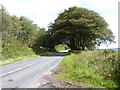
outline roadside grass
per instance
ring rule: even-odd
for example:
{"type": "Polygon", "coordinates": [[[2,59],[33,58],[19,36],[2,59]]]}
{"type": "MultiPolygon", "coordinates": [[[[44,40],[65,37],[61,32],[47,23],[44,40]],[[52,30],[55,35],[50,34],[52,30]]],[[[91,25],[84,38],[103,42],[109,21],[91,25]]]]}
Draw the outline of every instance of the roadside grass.
{"type": "Polygon", "coordinates": [[[38,47],[32,48],[30,48],[26,45],[20,42],[20,41],[13,37],[9,37],[9,36],[5,38],[6,39],[2,41],[5,43],[2,48],[2,45],[0,48],[0,66],[2,66],[8,64],[14,63],[20,61],[21,61],[32,58],[40,56],[42,56],[54,53],[55,52],[57,51],[53,50],[50,50],[38,47]]]}
{"type": "Polygon", "coordinates": [[[49,49],[37,46],[33,47],[34,48],[30,48],[25,44],[21,43],[20,40],[19,40],[16,38],[9,36],[8,36],[3,40],[4,44],[0,47],[0,66],[2,66],[8,64],[14,63],[16,62],[25,60],[31,58],[35,58],[33,57],[48,55],[54,53],[58,51],[65,50],[66,45],[64,44],[57,45],[55,49],[49,49]]]}
{"type": "MultiPolygon", "coordinates": [[[[16,57],[5,59],[1,59],[0,62],[0,66],[1,66],[13,63],[26,60],[40,56],[48,55],[56,52],[57,51],[51,50],[42,49],[38,48],[40,49],[37,48],[37,51],[34,51],[34,53],[29,55],[22,56],[16,57]]],[[[22,53],[22,52],[21,51],[21,53],[22,53]]]]}
{"type": "Polygon", "coordinates": [[[39,46],[35,46],[31,48],[26,45],[25,43],[21,42],[21,40],[16,38],[17,37],[11,36],[5,36],[1,43],[1,40],[0,43],[0,66],[1,66],[17,62],[25,60],[31,58],[35,58],[33,57],[48,55],[53,53],[58,52],[62,50],[65,50],[65,47],[68,45],[62,44],[58,45],[54,48],[56,49],[52,49],[44,48],[39,46]]]}
{"type": "Polygon", "coordinates": [[[40,56],[38,55],[27,55],[29,56],[24,56],[20,57],[7,59],[3,60],[0,60],[0,66],[7,65],[7,64],[16,63],[16,62],[25,60],[29,59],[40,56]]]}
{"type": "Polygon", "coordinates": [[[64,50],[65,50],[65,46],[67,45],[61,44],[56,46],[55,50],[53,49],[54,50],[49,49],[45,49],[40,47],[35,47],[32,49],[33,48],[29,48],[24,45],[21,45],[18,41],[17,45],[18,43],[18,46],[15,46],[13,43],[12,46],[8,44],[4,49],[3,48],[1,53],[0,51],[1,56],[0,65],[1,66],[17,62],[25,60],[32,58],[34,58],[40,56],[48,55],[54,53],[64,50]]]}
{"type": "Polygon", "coordinates": [[[59,65],[59,66],[62,70],[60,74],[56,75],[57,78],[60,79],[68,81],[77,85],[82,86],[88,88],[118,88],[120,84],[120,59],[120,54],[118,57],[118,52],[113,50],[96,50],[94,51],[85,51],[77,52],[79,51],[73,52],[75,53],[69,52],[68,54],[62,61],[59,65]]]}

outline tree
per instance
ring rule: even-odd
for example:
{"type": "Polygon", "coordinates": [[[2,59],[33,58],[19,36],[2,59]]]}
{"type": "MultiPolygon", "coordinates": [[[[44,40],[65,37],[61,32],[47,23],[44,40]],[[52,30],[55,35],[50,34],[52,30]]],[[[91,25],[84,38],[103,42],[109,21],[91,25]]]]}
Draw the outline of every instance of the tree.
{"type": "Polygon", "coordinates": [[[35,32],[37,29],[38,28],[36,24],[33,24],[33,21],[32,21],[25,17],[21,16],[20,19],[20,23],[21,21],[20,26],[21,24],[21,29],[18,36],[21,40],[22,38],[23,43],[26,44],[31,47],[32,45],[32,43],[35,38],[35,32]]]}
{"type": "Polygon", "coordinates": [[[110,29],[109,30],[108,25],[104,19],[97,13],[93,11],[83,8],[76,7],[72,7],[67,10],[64,10],[64,12],[60,13],[58,17],[57,18],[54,23],[52,23],[49,27],[49,31],[48,31],[54,39],[54,40],[56,44],[61,42],[62,41],[66,40],[70,43],[67,43],[71,49],[80,49],[85,50],[85,48],[92,49],[93,49],[97,46],[95,45],[99,46],[103,43],[107,44],[109,41],[110,43],[114,42],[114,36],[110,29]]]}
{"type": "Polygon", "coordinates": [[[18,37],[19,35],[20,30],[21,32],[21,27],[20,23],[21,23],[18,17],[14,15],[15,16],[10,16],[10,22],[9,31],[9,35],[12,36],[18,37]]]}
{"type": "Polygon", "coordinates": [[[8,35],[10,30],[9,28],[10,26],[10,16],[7,12],[3,5],[2,4],[0,11],[0,20],[1,24],[0,22],[1,32],[4,40],[4,37],[8,35]]]}
{"type": "Polygon", "coordinates": [[[49,35],[47,31],[46,32],[45,28],[39,28],[39,30],[35,32],[37,33],[36,36],[36,41],[35,46],[40,47],[40,46],[47,49],[54,49],[54,43],[52,39],[51,35],[49,35]]]}
{"type": "Polygon", "coordinates": [[[21,43],[25,44],[30,47],[33,47],[31,46],[35,43],[36,35],[35,37],[35,32],[36,32],[38,27],[37,26],[36,24],[33,24],[33,22],[27,18],[22,16],[20,17],[18,17],[14,15],[12,16],[7,13],[6,9],[2,6],[0,10],[0,22],[1,20],[0,25],[1,25],[0,27],[2,35],[2,39],[3,41],[2,46],[4,47],[5,38],[7,38],[9,36],[19,39],[21,42],[21,43]]]}

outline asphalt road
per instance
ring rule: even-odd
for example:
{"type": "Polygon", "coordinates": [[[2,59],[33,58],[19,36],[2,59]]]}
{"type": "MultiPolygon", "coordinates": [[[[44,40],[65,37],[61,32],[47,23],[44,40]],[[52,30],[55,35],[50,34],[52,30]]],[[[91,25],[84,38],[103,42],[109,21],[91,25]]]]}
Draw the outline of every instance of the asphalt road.
{"type": "Polygon", "coordinates": [[[3,88],[35,88],[39,85],[39,81],[42,76],[46,74],[51,70],[63,59],[66,54],[66,52],[69,50],[65,50],[65,51],[57,53],[55,53],[50,55],[38,57],[36,58],[23,61],[11,64],[10,64],[0,67],[0,71],[2,70],[2,72],[0,72],[0,82],[1,81],[0,85],[0,89],[3,88]]]}

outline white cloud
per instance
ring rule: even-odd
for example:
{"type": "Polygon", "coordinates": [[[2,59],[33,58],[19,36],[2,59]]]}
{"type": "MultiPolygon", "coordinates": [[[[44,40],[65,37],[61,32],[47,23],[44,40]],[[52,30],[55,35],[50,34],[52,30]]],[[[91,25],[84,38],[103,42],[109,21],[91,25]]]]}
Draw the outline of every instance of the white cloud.
{"type": "Polygon", "coordinates": [[[20,0],[4,0],[2,1],[4,6],[7,8],[8,12],[10,12],[10,14],[14,14],[18,16],[22,16],[21,15],[25,16],[29,16],[31,14],[32,16],[32,14],[36,15],[36,18],[33,18],[31,17],[32,20],[35,20],[33,21],[41,26],[46,27],[49,23],[50,22],[54,20],[56,18],[51,16],[53,13],[55,17],[56,15],[57,17],[57,15],[60,11],[66,9],[64,8],[69,8],[70,6],[74,6],[78,3],[74,1],[76,0],[26,0],[28,1],[24,0],[23,3],[20,3],[20,0]],[[24,2],[25,1],[27,2],[24,2]]]}

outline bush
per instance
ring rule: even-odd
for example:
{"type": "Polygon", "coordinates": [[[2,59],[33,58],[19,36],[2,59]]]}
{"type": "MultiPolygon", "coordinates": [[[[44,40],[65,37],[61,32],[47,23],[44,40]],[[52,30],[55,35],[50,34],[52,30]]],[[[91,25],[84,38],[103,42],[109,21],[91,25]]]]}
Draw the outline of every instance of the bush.
{"type": "Polygon", "coordinates": [[[66,79],[85,87],[100,88],[104,87],[109,88],[115,88],[119,87],[120,83],[120,59],[119,61],[120,56],[120,54],[118,58],[118,52],[113,50],[97,50],[93,51],[82,51],[78,54],[74,53],[72,53],[64,58],[60,65],[61,69],[62,67],[62,71],[58,76],[63,77],[61,78],[66,79]]]}
{"type": "Polygon", "coordinates": [[[31,55],[34,54],[33,50],[32,49],[27,47],[27,45],[23,44],[18,40],[14,37],[9,36],[7,37],[3,40],[3,44],[2,55],[2,59],[5,59],[18,57],[27,55],[31,55]]]}

